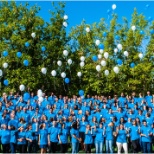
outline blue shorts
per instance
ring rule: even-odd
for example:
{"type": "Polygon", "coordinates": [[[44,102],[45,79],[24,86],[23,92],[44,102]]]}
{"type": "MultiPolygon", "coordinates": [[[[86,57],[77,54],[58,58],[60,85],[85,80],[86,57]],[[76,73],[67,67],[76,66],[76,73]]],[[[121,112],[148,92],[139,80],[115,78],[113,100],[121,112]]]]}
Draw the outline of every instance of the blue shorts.
{"type": "Polygon", "coordinates": [[[47,148],[47,145],[40,145],[40,148],[47,148]]]}

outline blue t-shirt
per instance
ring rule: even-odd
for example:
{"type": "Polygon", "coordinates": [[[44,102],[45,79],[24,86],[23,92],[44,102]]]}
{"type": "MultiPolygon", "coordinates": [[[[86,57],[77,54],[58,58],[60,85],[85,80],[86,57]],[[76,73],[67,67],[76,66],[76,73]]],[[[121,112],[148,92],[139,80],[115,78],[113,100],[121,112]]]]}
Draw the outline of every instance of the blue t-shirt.
{"type": "Polygon", "coordinates": [[[58,138],[59,128],[55,127],[51,127],[48,129],[48,133],[50,134],[50,141],[53,142],[58,142],[58,138]]]}
{"type": "Polygon", "coordinates": [[[79,132],[85,132],[86,127],[88,124],[88,122],[84,121],[85,122],[81,121],[79,123],[79,132]]]}
{"type": "Polygon", "coordinates": [[[130,137],[132,141],[135,140],[139,139],[140,135],[139,137],[139,127],[137,126],[133,126],[135,125],[131,126],[129,131],[130,133],[130,137]]]}
{"type": "Polygon", "coordinates": [[[72,128],[70,132],[70,133],[72,137],[72,143],[76,143],[79,142],[75,137],[72,136],[75,135],[78,139],[79,137],[79,130],[76,130],[72,128]]]}
{"type": "Polygon", "coordinates": [[[47,145],[48,143],[48,131],[45,129],[41,129],[40,131],[39,129],[40,141],[40,145],[47,145]]]}
{"type": "Polygon", "coordinates": [[[2,144],[6,144],[10,143],[10,130],[0,130],[0,132],[1,140],[2,144]]]}
{"type": "Polygon", "coordinates": [[[95,142],[103,142],[104,140],[105,133],[105,129],[103,128],[98,128],[97,127],[96,132],[95,142]]]}
{"type": "Polygon", "coordinates": [[[92,144],[93,143],[93,139],[91,131],[89,130],[86,135],[86,130],[85,133],[85,137],[84,144],[92,144]]]}
{"type": "Polygon", "coordinates": [[[106,140],[113,140],[113,129],[115,128],[108,126],[106,129],[106,140]]]}
{"type": "Polygon", "coordinates": [[[127,134],[125,130],[119,130],[117,136],[117,142],[122,143],[126,143],[127,142],[126,139],[127,134]]]}
{"type": "Polygon", "coordinates": [[[23,140],[21,142],[18,140],[17,144],[26,144],[26,132],[24,131],[22,132],[18,132],[17,135],[17,139],[21,139],[23,140]]]}
{"type": "Polygon", "coordinates": [[[17,134],[18,130],[11,130],[10,133],[10,143],[15,143],[16,145],[17,141],[17,134]]]}
{"type": "Polygon", "coordinates": [[[148,135],[151,133],[152,133],[152,128],[148,126],[144,127],[146,126],[142,126],[141,129],[141,134],[142,134],[146,135],[141,137],[142,142],[151,142],[152,141],[152,137],[148,135]]]}
{"type": "Polygon", "coordinates": [[[32,130],[30,130],[26,132],[26,138],[27,138],[33,141],[34,140],[36,139],[35,134],[36,133],[32,130]]]}
{"type": "Polygon", "coordinates": [[[68,133],[67,129],[63,129],[59,130],[59,133],[58,133],[61,141],[63,145],[64,144],[68,143],[68,133]]]}

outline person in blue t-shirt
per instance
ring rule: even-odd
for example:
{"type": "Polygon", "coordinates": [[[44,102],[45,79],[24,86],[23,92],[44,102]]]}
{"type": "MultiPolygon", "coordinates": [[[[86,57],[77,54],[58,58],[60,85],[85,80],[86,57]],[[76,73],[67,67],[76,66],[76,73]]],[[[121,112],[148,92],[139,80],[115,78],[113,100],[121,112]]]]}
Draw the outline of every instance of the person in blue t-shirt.
{"type": "Polygon", "coordinates": [[[85,138],[84,142],[85,146],[85,153],[91,153],[91,147],[93,142],[92,131],[90,125],[87,125],[86,127],[85,134],[85,138]]]}
{"type": "Polygon", "coordinates": [[[103,126],[103,123],[100,123],[98,128],[95,126],[93,126],[96,133],[95,142],[96,153],[102,153],[103,151],[104,144],[105,132],[106,129],[104,124],[103,126]]]}
{"type": "Polygon", "coordinates": [[[26,139],[28,143],[28,153],[34,152],[34,153],[38,152],[36,150],[36,145],[35,147],[36,143],[36,139],[35,132],[32,128],[32,126],[33,125],[29,124],[28,129],[26,133],[26,139]]]}
{"type": "Polygon", "coordinates": [[[48,127],[48,131],[50,140],[50,151],[49,149],[50,153],[52,150],[52,153],[55,153],[57,149],[58,139],[59,128],[57,127],[57,123],[58,122],[54,121],[53,120],[52,125],[49,129],[48,127]]]}
{"type": "Polygon", "coordinates": [[[9,153],[9,151],[10,145],[9,147],[10,141],[10,130],[7,129],[7,125],[3,124],[2,126],[2,130],[0,132],[1,141],[3,149],[3,153],[9,153]]]}
{"type": "Polygon", "coordinates": [[[143,126],[141,128],[141,136],[142,138],[141,139],[143,148],[143,152],[146,153],[151,153],[152,148],[151,150],[152,144],[152,129],[149,125],[148,127],[146,120],[143,121],[143,126]]]}
{"type": "Polygon", "coordinates": [[[109,153],[110,152],[112,154],[113,152],[113,147],[114,135],[113,137],[114,129],[114,123],[112,122],[110,122],[107,127],[106,130],[105,134],[106,132],[106,152],[109,153]]]}
{"type": "Polygon", "coordinates": [[[116,142],[118,150],[118,154],[121,154],[121,151],[122,147],[123,147],[125,154],[129,153],[128,152],[127,137],[127,132],[128,134],[127,130],[124,129],[124,125],[122,124],[118,127],[117,127],[115,135],[117,136],[117,141],[116,142]]]}
{"type": "Polygon", "coordinates": [[[40,146],[41,150],[41,154],[44,153],[46,153],[47,146],[50,142],[48,139],[48,132],[46,128],[45,130],[46,126],[45,123],[42,123],[40,126],[39,134],[39,138],[38,143],[40,146]]]}
{"type": "Polygon", "coordinates": [[[138,153],[140,148],[139,149],[140,145],[139,143],[140,133],[140,128],[141,127],[137,126],[136,120],[133,120],[132,123],[132,125],[129,130],[130,138],[132,144],[133,152],[134,153],[138,153]]]}
{"type": "Polygon", "coordinates": [[[27,149],[26,151],[26,132],[24,130],[24,126],[21,126],[17,134],[17,143],[19,150],[20,153],[26,153],[27,149]]]}
{"type": "Polygon", "coordinates": [[[68,132],[65,126],[65,123],[63,123],[62,126],[61,130],[60,128],[58,134],[58,138],[60,145],[61,150],[59,151],[62,153],[67,153],[67,149],[68,137],[68,132]]]}
{"type": "Polygon", "coordinates": [[[81,138],[79,136],[79,131],[77,127],[78,127],[77,124],[76,120],[72,125],[72,129],[70,131],[71,137],[72,141],[71,139],[72,145],[72,154],[77,154],[78,152],[79,146],[79,142],[81,142],[81,138]]]}

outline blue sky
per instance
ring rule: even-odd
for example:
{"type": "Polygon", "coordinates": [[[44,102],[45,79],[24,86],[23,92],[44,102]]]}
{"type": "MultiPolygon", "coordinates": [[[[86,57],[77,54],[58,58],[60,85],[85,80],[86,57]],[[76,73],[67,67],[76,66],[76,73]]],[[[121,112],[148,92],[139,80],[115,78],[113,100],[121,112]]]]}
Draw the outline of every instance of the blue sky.
{"type": "MultiPolygon", "coordinates": [[[[122,24],[122,17],[126,17],[130,23],[131,19],[131,16],[133,12],[134,8],[137,8],[138,13],[141,13],[145,15],[147,19],[150,17],[154,20],[154,13],[153,15],[154,5],[154,1],[66,1],[65,13],[69,16],[68,22],[68,26],[66,30],[68,34],[71,28],[71,27],[79,25],[83,19],[85,20],[87,24],[91,24],[95,22],[99,22],[101,18],[105,18],[107,23],[109,23],[110,19],[112,18],[108,15],[107,10],[111,10],[112,12],[112,4],[116,4],[117,7],[114,12],[119,15],[118,16],[118,22],[122,24]]],[[[36,4],[41,7],[41,11],[37,14],[42,17],[45,21],[49,21],[50,19],[50,15],[49,10],[53,10],[52,4],[51,1],[40,1],[34,0],[36,1],[28,1],[30,5],[31,6],[36,4]]],[[[143,50],[145,50],[146,45],[148,44],[149,40],[145,39],[142,43],[143,50]]],[[[21,3],[25,3],[25,1],[19,1],[17,0],[17,4],[21,3]]],[[[57,1],[54,3],[58,3],[57,1]]]]}
{"type": "MultiPolygon", "coordinates": [[[[154,19],[153,11],[154,9],[154,1],[66,1],[66,4],[65,11],[69,18],[68,22],[69,24],[67,28],[67,31],[69,31],[72,26],[75,26],[80,24],[83,19],[85,19],[87,24],[90,24],[94,22],[99,22],[100,20],[100,18],[105,18],[107,22],[111,19],[110,18],[108,19],[109,15],[108,17],[107,11],[108,9],[112,10],[112,4],[116,4],[117,8],[116,7],[115,13],[117,13],[119,18],[118,19],[121,24],[122,22],[122,17],[125,16],[130,22],[131,17],[131,13],[132,14],[135,7],[136,7],[139,13],[143,13],[146,16],[147,20],[150,16],[151,17],[154,19]],[[149,5],[149,7],[145,7],[148,5],[149,5]]],[[[49,10],[51,10],[53,9],[51,3],[51,1],[29,1],[29,4],[32,5],[36,4],[41,7],[41,10],[38,15],[42,17],[45,21],[49,21],[50,17],[49,10]]],[[[26,3],[24,2],[17,2],[20,3],[26,3]]]]}

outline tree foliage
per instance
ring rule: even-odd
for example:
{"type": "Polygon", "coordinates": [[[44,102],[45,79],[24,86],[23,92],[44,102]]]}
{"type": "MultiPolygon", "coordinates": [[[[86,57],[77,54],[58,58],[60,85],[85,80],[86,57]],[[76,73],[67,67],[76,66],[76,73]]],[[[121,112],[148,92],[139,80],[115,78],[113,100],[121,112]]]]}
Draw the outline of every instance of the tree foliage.
{"type": "Polygon", "coordinates": [[[33,90],[42,89],[45,91],[53,91],[60,94],[77,94],[79,89],[83,89],[85,93],[98,94],[108,94],[119,93],[123,91],[127,93],[134,91],[143,93],[148,90],[154,91],[154,85],[153,81],[154,75],[154,33],[150,32],[154,29],[154,22],[150,23],[146,20],[144,15],[138,14],[135,8],[130,24],[126,18],[123,18],[123,23],[119,24],[117,21],[119,15],[113,14],[109,24],[107,24],[104,18],[100,19],[100,22],[89,25],[83,20],[80,25],[72,28],[68,35],[66,35],[66,30],[63,25],[65,12],[64,11],[65,3],[60,3],[54,6],[54,11],[50,11],[50,22],[45,22],[42,18],[37,15],[40,9],[39,7],[35,6],[28,8],[28,3],[18,5],[14,2],[7,2],[3,1],[0,5],[0,46],[1,58],[0,63],[3,74],[1,78],[1,91],[19,90],[19,85],[23,84],[32,91],[33,90]],[[99,47],[94,43],[98,39],[104,46],[104,51],[101,58],[94,62],[91,57],[99,54],[99,47]],[[117,59],[121,59],[123,63],[121,66],[118,66],[120,70],[117,75],[112,69],[117,65],[117,59]],[[62,71],[66,73],[66,77],[70,78],[70,84],[65,84],[64,80],[61,76],[62,71]],[[96,71],[96,66],[101,64],[101,60],[105,60],[107,64],[106,66],[102,66],[100,72],[96,71]],[[117,48],[117,44],[122,44],[123,49],[116,54],[114,53],[114,49],[117,48]],[[80,56],[86,56],[84,67],[80,67],[80,56]],[[22,64],[25,59],[29,60],[29,64],[27,67],[22,64]],[[2,66],[5,61],[10,65],[5,70],[2,66]],[[47,72],[45,75],[40,72],[43,67],[47,68],[47,72]],[[4,79],[8,79],[10,85],[6,86],[3,83],[4,79]],[[51,74],[51,70],[56,70],[57,74],[55,78],[51,74]],[[109,52],[109,59],[104,59],[104,53],[109,52]],[[68,50],[69,52],[67,57],[63,55],[63,50],[68,50]],[[18,58],[15,54],[19,51],[22,53],[22,57],[18,58]],[[149,41],[147,46],[143,51],[144,45],[143,46],[144,41],[149,41]],[[8,57],[3,56],[3,51],[8,51],[8,57]],[[130,65],[133,61],[135,63],[135,67],[131,69],[130,65]],[[78,71],[82,72],[82,76],[78,78],[77,73],[78,71]],[[128,51],[129,55],[128,57],[124,56],[124,51],[128,51]],[[141,60],[138,55],[143,52],[144,56],[141,60]],[[62,66],[57,65],[58,60],[62,60],[62,66]],[[109,70],[109,74],[107,77],[104,73],[105,70],[109,70]],[[73,63],[69,66],[68,59],[72,59],[73,63]],[[136,30],[132,31],[131,26],[136,25],[136,30]],[[32,38],[31,33],[36,32],[36,37],[32,38]],[[40,50],[43,46],[47,49],[43,52],[40,50]],[[86,32],[86,27],[90,27],[90,32],[86,32]],[[26,41],[31,45],[28,47],[25,46],[26,41]],[[102,36],[105,31],[108,36],[102,36]],[[142,30],[145,34],[140,34],[142,30]],[[120,39],[115,39],[117,35],[120,39]]]}

